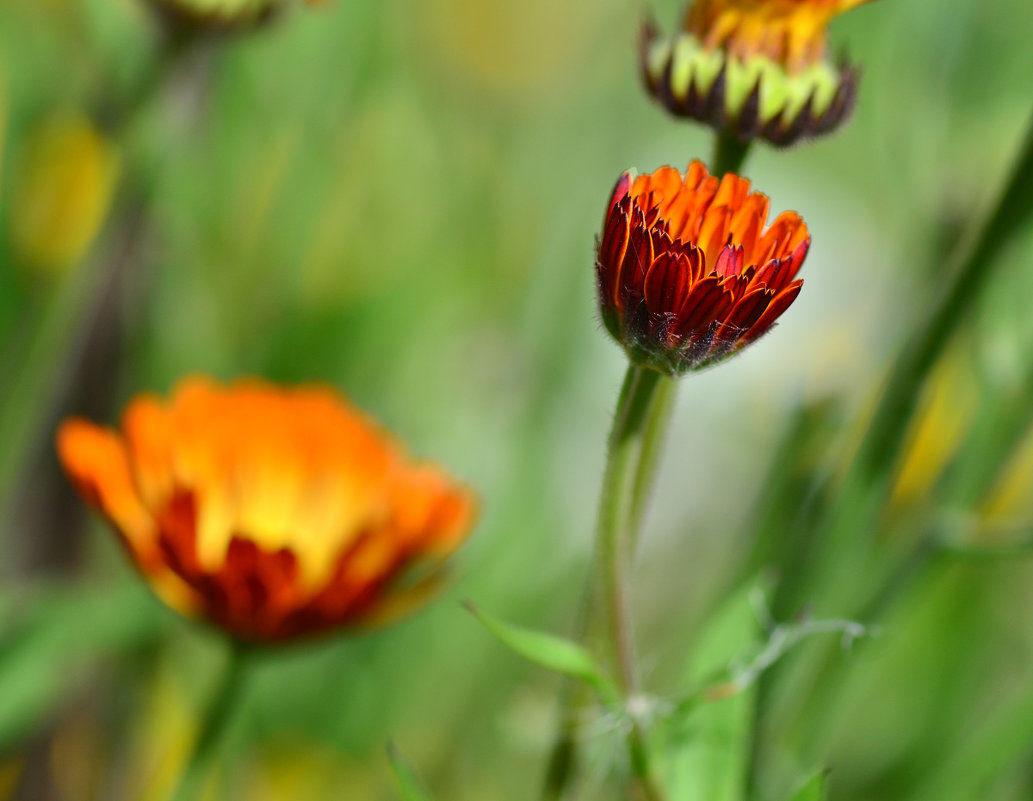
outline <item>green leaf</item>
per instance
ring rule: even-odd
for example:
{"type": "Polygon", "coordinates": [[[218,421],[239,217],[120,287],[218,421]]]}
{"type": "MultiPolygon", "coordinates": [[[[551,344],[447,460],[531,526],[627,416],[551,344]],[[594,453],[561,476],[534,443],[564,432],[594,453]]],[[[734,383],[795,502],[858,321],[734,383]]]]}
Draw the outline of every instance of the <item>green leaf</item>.
{"type": "Polygon", "coordinates": [[[59,703],[68,687],[76,682],[94,663],[112,654],[130,650],[158,635],[169,616],[149,594],[136,578],[131,581],[99,588],[79,588],[42,593],[21,620],[9,626],[0,637],[0,706],[0,748],[10,746],[24,736],[59,703]]]}
{"type": "MultiPolygon", "coordinates": [[[[718,701],[719,693],[707,697],[714,702],[686,705],[680,714],[668,722],[664,766],[671,797],[683,801],[743,801],[755,692],[750,688],[736,688],[718,701]]],[[[749,588],[734,595],[714,616],[704,629],[694,649],[694,657],[686,672],[685,686],[696,696],[700,687],[710,687],[715,676],[727,676],[731,665],[756,649],[762,632],[750,597],[756,588],[749,588]]]]}
{"type": "Polygon", "coordinates": [[[592,686],[606,702],[613,702],[619,697],[616,688],[589,651],[580,645],[564,638],[505,623],[476,608],[473,604],[467,602],[463,605],[503,644],[522,657],[546,669],[583,680],[592,686]]]}
{"type": "Polygon", "coordinates": [[[828,788],[827,785],[827,773],[824,769],[817,772],[808,779],[787,801],[826,801],[828,788]]]}
{"type": "Polygon", "coordinates": [[[397,788],[403,801],[431,801],[431,797],[420,781],[413,766],[392,741],[387,743],[387,754],[394,776],[397,788]]]}

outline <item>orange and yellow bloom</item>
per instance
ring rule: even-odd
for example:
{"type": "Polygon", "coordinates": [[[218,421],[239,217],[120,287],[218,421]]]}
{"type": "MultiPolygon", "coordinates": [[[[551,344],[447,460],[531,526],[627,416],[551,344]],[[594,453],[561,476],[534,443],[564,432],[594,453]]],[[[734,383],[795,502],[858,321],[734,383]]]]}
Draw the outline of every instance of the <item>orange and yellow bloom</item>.
{"type": "Polygon", "coordinates": [[[798,296],[803,282],[796,278],[811,244],[806,224],[796,212],[784,212],[765,229],[769,208],[767,196],[750,190],[749,181],[734,174],[711,176],[700,162],[694,160],[683,175],[669,166],[636,178],[623,173],[611,197],[597,251],[596,270],[601,317],[608,330],[635,363],[672,375],[704,367],[727,357],[764,335],[798,296]]]}
{"type": "Polygon", "coordinates": [[[342,626],[371,625],[404,605],[428,583],[404,583],[416,567],[425,566],[431,577],[468,534],[475,516],[473,496],[433,465],[410,462],[401,446],[328,387],[283,388],[252,379],[222,386],[200,377],[183,380],[167,402],[149,394],[136,397],[125,410],[120,432],[78,418],[64,422],[58,432],[58,457],[82,495],[114,525],[137,566],[164,601],[183,613],[215,623],[239,638],[258,641],[282,640],[342,626]]]}
{"type": "Polygon", "coordinates": [[[692,118],[745,140],[761,137],[776,145],[789,145],[802,137],[823,134],[841,125],[853,109],[859,73],[851,65],[835,66],[827,59],[827,27],[837,16],[870,0],[696,0],[687,12],[682,31],[671,38],[661,37],[651,24],[645,27],[641,52],[642,76],[648,91],[674,115],[692,118]]]}

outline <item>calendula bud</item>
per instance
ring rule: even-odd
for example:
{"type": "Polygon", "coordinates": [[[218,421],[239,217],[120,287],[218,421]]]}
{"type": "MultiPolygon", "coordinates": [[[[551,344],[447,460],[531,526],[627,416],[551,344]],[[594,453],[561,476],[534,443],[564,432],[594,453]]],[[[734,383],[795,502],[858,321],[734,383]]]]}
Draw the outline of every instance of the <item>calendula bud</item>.
{"type": "Polygon", "coordinates": [[[769,200],[763,193],[751,192],[749,181],[731,173],[720,178],[710,175],[700,162],[694,161],[684,175],[669,166],[639,177],[622,174],[610,199],[597,251],[596,269],[600,311],[604,325],[635,364],[673,375],[709,366],[734,354],[766,333],[798,296],[803,282],[796,278],[808,251],[810,239],[806,225],[796,212],[784,212],[768,227],[769,200]]]}
{"type": "Polygon", "coordinates": [[[694,119],[745,141],[760,137],[777,146],[789,145],[804,137],[814,137],[834,130],[847,119],[855,103],[859,71],[848,64],[832,64],[827,57],[827,26],[834,17],[869,0],[698,0],[687,12],[682,32],[663,38],[651,23],[644,26],[640,54],[642,76],[647,90],[674,115],[694,119]]]}
{"type": "MultiPolygon", "coordinates": [[[[166,21],[177,28],[198,31],[221,31],[243,29],[266,22],[290,4],[291,0],[150,0],[151,4],[166,21]]],[[[312,6],[322,0],[303,0],[312,6]]]]}

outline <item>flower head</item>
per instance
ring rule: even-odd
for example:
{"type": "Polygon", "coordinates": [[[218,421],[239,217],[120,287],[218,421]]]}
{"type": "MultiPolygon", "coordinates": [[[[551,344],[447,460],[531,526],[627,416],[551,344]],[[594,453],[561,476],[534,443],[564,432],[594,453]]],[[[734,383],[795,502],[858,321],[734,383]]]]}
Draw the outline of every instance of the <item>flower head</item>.
{"type": "Polygon", "coordinates": [[[596,271],[602,322],[634,362],[673,375],[710,365],[745,347],[766,332],[797,297],[803,282],[795,278],[811,244],[806,225],[796,212],[784,212],[765,230],[770,202],[764,194],[750,192],[749,181],[731,173],[718,180],[698,161],[691,162],[684,176],[669,166],[634,179],[628,172],[620,176],[610,201],[597,251],[596,271]]]}
{"type": "MultiPolygon", "coordinates": [[[[156,10],[169,24],[182,29],[223,31],[233,29],[245,28],[265,22],[282,10],[290,0],[149,0],[156,10]]],[[[315,4],[323,0],[304,0],[310,4],[315,4]]]]}
{"type": "Polygon", "coordinates": [[[834,17],[870,0],[696,0],[685,16],[683,31],[670,38],[661,37],[651,23],[644,27],[641,50],[642,77],[649,92],[674,115],[693,118],[746,140],[759,136],[776,145],[788,145],[803,137],[827,133],[843,123],[853,108],[859,75],[854,67],[833,65],[827,59],[827,27],[834,17]]]}
{"type": "Polygon", "coordinates": [[[373,624],[419,595],[432,581],[403,586],[402,578],[422,563],[434,570],[467,536],[475,514],[472,496],[435,466],[410,462],[400,446],[328,387],[281,388],[252,379],[221,387],[202,377],[182,380],[167,403],[149,394],[136,397],[124,411],[121,433],[80,419],[65,420],[58,432],[59,459],[83,496],[112,522],[139,569],[164,601],[185,614],[209,620],[241,638],[262,641],[290,638],[336,627],[373,624]]]}

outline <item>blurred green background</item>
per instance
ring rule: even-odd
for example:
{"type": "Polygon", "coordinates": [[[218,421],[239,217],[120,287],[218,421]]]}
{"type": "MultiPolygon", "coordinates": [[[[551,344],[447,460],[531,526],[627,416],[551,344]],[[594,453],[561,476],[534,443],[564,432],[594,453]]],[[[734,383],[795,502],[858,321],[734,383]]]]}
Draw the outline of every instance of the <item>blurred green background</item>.
{"type": "MultiPolygon", "coordinates": [[[[503,651],[458,604],[464,597],[507,619],[558,632],[570,631],[589,557],[605,440],[625,359],[596,322],[592,243],[617,174],[709,157],[709,132],[670,119],[640,91],[634,51],[643,4],[621,0],[343,0],[289,11],[271,25],[189,53],[166,80],[148,84],[158,46],[156,21],[138,0],[5,0],[0,6],[0,517],[0,795],[20,799],[162,799],[167,795],[219,657],[219,644],[158,606],[137,583],[113,540],[70,493],[52,455],[53,424],[70,411],[113,422],[132,393],[167,389],[184,373],[332,382],[411,445],[478,487],[484,517],[457,561],[455,583],[429,608],[392,629],[288,653],[263,664],[214,799],[393,799],[383,743],[392,736],[441,800],[535,799],[553,731],[558,680],[503,651]],[[127,124],[121,110],[141,85],[152,88],[127,124]]],[[[840,135],[779,153],[758,145],[744,171],[774,204],[802,212],[814,237],[802,295],[775,333],[726,366],[684,380],[645,542],[635,599],[650,690],[675,693],[702,622],[743,572],[759,529],[790,540],[813,479],[840,473],[891,356],[950,274],[950,253],[992,203],[1018,144],[1031,100],[1033,6],[1013,0],[882,0],[837,20],[832,42],[865,68],[857,116],[840,135]]],[[[819,681],[800,652],[777,683],[756,799],[775,797],[794,772],[828,766],[833,800],[1029,799],[1033,790],[1033,575],[1025,548],[1008,558],[944,558],[923,564],[885,604],[846,609],[807,585],[792,588],[804,606],[878,623],[879,636],[831,657],[819,681]]],[[[1033,536],[1033,358],[1033,225],[1008,245],[989,290],[973,306],[925,392],[890,504],[865,536],[880,543],[911,542],[932,525],[1009,543],[1033,536]]],[[[701,724],[687,736],[704,767],[750,744],[701,724]]],[[[732,801],[746,779],[736,776],[684,794],[685,801],[732,801]]],[[[666,27],[679,18],[679,2],[655,0],[652,9],[666,27]]],[[[612,732],[586,727],[590,748],[604,754],[612,732]]],[[[603,773],[585,797],[609,798],[603,773]]]]}

